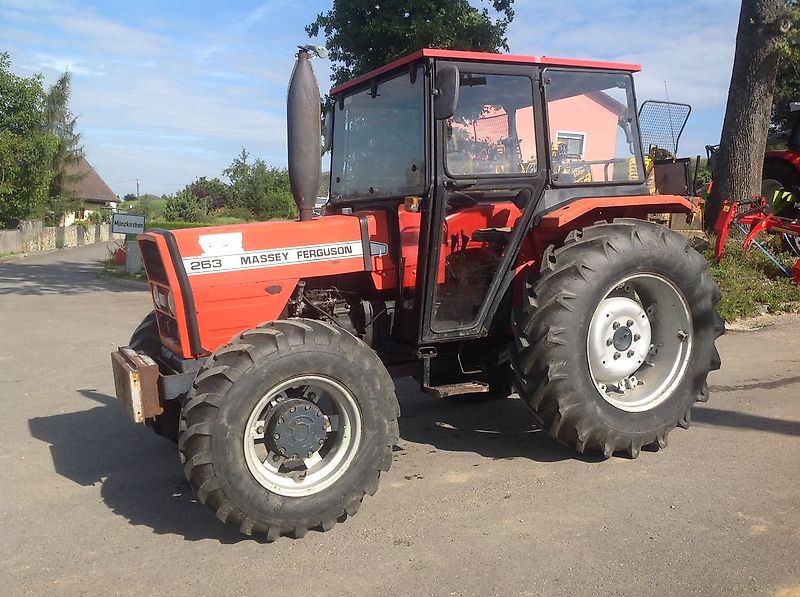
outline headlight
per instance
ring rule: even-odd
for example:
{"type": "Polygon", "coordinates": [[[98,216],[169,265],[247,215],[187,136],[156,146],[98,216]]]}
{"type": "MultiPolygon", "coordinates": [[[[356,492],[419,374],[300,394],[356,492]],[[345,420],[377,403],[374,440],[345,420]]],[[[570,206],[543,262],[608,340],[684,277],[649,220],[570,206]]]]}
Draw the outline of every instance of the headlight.
{"type": "Polygon", "coordinates": [[[176,309],[175,306],[175,302],[171,290],[158,286],[154,285],[151,292],[154,304],[156,308],[169,313],[174,317],[176,309]]]}

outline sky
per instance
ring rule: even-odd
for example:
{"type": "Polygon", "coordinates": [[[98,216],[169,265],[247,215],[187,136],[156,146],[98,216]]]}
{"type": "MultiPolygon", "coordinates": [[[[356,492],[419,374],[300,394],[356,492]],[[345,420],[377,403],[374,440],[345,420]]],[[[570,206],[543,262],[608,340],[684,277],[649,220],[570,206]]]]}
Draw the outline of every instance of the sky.
{"type": "MultiPolygon", "coordinates": [[[[9,51],[14,73],[27,76],[40,72],[48,85],[67,69],[72,73],[71,109],[77,116],[87,159],[118,196],[136,192],[137,179],[142,193],[173,193],[200,176],[219,177],[242,149],[274,166],[286,166],[286,89],[298,44],[325,44],[323,39],[309,40],[303,28],[331,6],[330,0],[210,1],[121,0],[86,2],[78,0],[0,0],[0,51],[9,51]]],[[[636,76],[637,99],[665,99],[665,81],[670,99],[694,106],[678,152],[683,155],[705,154],[704,145],[719,142],[733,59],[739,0],[686,0],[675,2],[648,0],[515,0],[516,17],[506,32],[511,53],[618,61],[641,64],[644,70],[636,76]]],[[[314,60],[314,67],[322,92],[330,89],[328,61],[314,60]]]]}

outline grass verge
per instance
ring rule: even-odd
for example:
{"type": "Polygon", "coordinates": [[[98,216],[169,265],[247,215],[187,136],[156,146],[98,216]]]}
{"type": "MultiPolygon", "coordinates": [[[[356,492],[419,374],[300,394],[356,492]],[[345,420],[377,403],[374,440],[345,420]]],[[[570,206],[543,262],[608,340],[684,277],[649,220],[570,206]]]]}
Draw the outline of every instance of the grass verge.
{"type": "MultiPolygon", "coordinates": [[[[754,246],[746,253],[742,250],[741,243],[731,239],[727,244],[722,261],[717,264],[712,246],[702,252],[711,264],[710,273],[719,286],[722,294],[718,309],[721,316],[727,321],[769,313],[800,313],[800,287],[788,277],[760,250],[754,246]]],[[[772,236],[759,239],[789,271],[797,258],[782,249],[779,238],[772,236]]]]}

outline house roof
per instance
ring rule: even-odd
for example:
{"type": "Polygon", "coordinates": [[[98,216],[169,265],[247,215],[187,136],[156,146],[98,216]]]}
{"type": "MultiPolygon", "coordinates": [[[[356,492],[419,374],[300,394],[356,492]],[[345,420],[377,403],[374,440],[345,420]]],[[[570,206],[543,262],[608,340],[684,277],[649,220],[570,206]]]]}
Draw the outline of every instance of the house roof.
{"type": "Polygon", "coordinates": [[[424,48],[356,78],[333,87],[330,93],[335,94],[357,85],[382,74],[425,57],[464,61],[515,63],[520,64],[535,64],[545,66],[569,66],[583,68],[637,72],[641,70],[640,65],[633,64],[575,59],[568,59],[552,57],[505,54],[424,48]]]}
{"type": "Polygon", "coordinates": [[[77,162],[67,165],[66,169],[67,179],[65,186],[69,193],[82,200],[94,203],[99,203],[118,202],[118,198],[84,157],[77,162]],[[69,179],[74,176],[79,176],[80,178],[73,180],[69,179]]]}

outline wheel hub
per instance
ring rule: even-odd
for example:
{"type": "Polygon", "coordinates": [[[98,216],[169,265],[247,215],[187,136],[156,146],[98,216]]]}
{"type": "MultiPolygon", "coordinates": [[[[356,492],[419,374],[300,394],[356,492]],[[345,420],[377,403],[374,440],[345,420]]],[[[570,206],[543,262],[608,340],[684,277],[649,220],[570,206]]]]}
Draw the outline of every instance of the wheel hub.
{"type": "Polygon", "coordinates": [[[638,370],[644,362],[651,348],[651,328],[649,319],[641,304],[630,298],[617,296],[607,298],[601,301],[591,322],[587,347],[591,370],[596,382],[615,386],[638,370]]]}
{"type": "Polygon", "coordinates": [[[614,333],[612,340],[612,344],[617,351],[627,351],[633,342],[633,333],[628,326],[620,326],[614,333]]]}
{"type": "Polygon", "coordinates": [[[266,433],[267,443],[272,447],[273,451],[287,458],[304,459],[318,451],[324,443],[327,435],[326,427],[328,427],[327,418],[315,403],[299,398],[291,398],[280,403],[276,406],[267,426],[266,433]]]}

